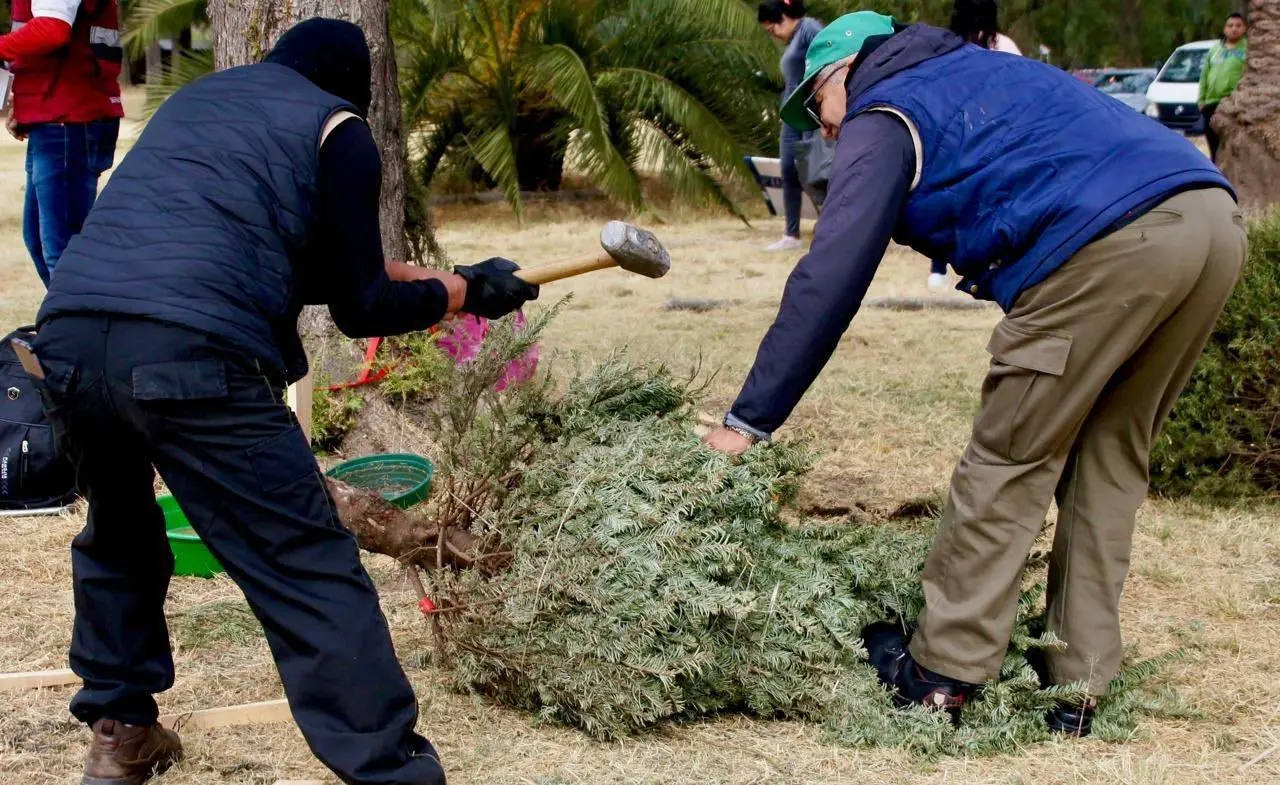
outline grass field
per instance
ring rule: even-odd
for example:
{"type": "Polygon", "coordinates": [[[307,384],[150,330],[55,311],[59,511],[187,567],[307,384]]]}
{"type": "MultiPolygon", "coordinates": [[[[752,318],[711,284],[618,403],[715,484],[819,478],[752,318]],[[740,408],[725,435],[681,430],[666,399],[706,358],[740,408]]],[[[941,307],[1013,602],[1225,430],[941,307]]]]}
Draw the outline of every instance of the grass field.
{"type": "MultiPolygon", "coordinates": [[[[826,783],[1028,784],[1115,783],[1162,785],[1280,783],[1280,508],[1218,509],[1151,501],[1140,513],[1132,573],[1123,604],[1127,642],[1144,656],[1184,645],[1194,656],[1168,674],[1200,716],[1192,720],[1146,722],[1128,744],[1059,741],[996,758],[922,763],[893,751],[858,751],[823,745],[816,729],[799,723],[765,722],[730,716],[664,730],[614,745],[594,742],[573,731],[536,726],[529,716],[454,694],[417,657],[430,643],[412,592],[388,559],[368,558],[399,652],[423,704],[420,728],[440,749],[452,784],[565,785],[576,783],[739,785],[826,783]]],[[[993,311],[901,312],[867,309],[779,438],[811,437],[825,453],[804,494],[808,504],[863,509],[882,517],[902,501],[942,491],[966,439],[986,361],[985,343],[998,314],[993,311]]],[[[760,219],[751,227],[723,217],[676,216],[658,228],[674,257],[672,274],[656,282],[610,271],[543,288],[544,304],[572,290],[575,300],[550,329],[545,349],[597,357],[622,343],[641,356],[720,369],[708,409],[718,413],[731,401],[774,314],[784,280],[797,256],[762,253],[781,228],[776,220],[760,219]],[[665,310],[669,297],[725,300],[727,306],[705,313],[665,310]]],[[[283,696],[263,640],[234,585],[227,580],[174,579],[167,604],[178,674],[175,688],[160,697],[162,711],[183,711],[283,696]]],[[[0,671],[65,667],[72,615],[68,544],[83,522],[80,513],[57,518],[0,519],[0,671]]],[[[458,262],[499,254],[530,264],[592,251],[605,214],[600,207],[537,207],[524,227],[515,225],[501,206],[441,211],[442,242],[458,262]]],[[[48,785],[78,782],[86,732],[67,715],[71,687],[7,693],[0,717],[0,784],[48,785]]],[[[328,776],[291,725],[187,732],[188,759],[157,782],[166,785],[257,784],[328,776]]],[[[20,235],[23,148],[6,137],[0,145],[0,313],[8,327],[31,320],[42,293],[20,235]]],[[[958,297],[927,292],[925,259],[896,248],[884,264],[871,296],[958,297]]]]}

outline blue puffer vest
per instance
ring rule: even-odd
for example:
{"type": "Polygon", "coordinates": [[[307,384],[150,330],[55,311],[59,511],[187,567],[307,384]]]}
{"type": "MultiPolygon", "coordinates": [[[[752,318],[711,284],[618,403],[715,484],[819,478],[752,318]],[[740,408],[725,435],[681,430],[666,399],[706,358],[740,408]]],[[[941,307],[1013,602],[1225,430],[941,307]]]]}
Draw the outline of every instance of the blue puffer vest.
{"type": "Polygon", "coordinates": [[[176,93],[161,106],[102,191],[81,232],[67,245],[38,316],[40,322],[67,313],[108,313],[150,318],[200,331],[257,360],[291,382],[306,374],[306,360],[296,329],[301,304],[294,292],[292,264],[300,259],[307,244],[317,190],[319,140],[325,122],[338,110],[358,111],[348,103],[322,90],[285,65],[260,63],[208,75],[176,93]]]}
{"type": "Polygon", "coordinates": [[[935,260],[945,260],[964,278],[958,288],[981,299],[995,300],[1008,312],[1022,292],[1045,279],[1094,238],[1133,211],[1152,206],[1152,200],[1179,189],[1202,186],[1232,187],[1219,170],[1186,139],[1081,81],[1053,67],[1028,58],[982,50],[941,29],[915,24],[884,42],[854,73],[849,88],[849,117],[876,107],[889,107],[908,117],[919,131],[922,153],[920,178],[896,227],[895,240],[935,260]]]}

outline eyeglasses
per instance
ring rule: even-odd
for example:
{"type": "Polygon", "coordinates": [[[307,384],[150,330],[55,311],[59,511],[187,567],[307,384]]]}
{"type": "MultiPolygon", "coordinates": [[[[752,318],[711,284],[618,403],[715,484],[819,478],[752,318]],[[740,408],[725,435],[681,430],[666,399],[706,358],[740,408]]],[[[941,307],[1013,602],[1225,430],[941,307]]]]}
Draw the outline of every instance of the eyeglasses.
{"type": "Polygon", "coordinates": [[[804,102],[803,107],[807,113],[818,126],[822,126],[822,121],[815,101],[816,97],[829,81],[844,68],[836,68],[811,90],[809,95],[804,102]]]}

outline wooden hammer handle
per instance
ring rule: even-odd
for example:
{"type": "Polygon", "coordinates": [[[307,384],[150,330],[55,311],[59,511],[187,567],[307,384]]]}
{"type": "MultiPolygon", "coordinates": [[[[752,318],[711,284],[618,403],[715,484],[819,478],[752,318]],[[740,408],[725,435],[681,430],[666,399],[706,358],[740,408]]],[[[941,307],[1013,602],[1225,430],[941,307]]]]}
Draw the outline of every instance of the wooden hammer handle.
{"type": "Polygon", "coordinates": [[[606,252],[602,252],[595,256],[586,258],[551,263],[517,271],[515,275],[528,283],[539,285],[590,272],[605,269],[616,266],[616,261],[606,252]]]}

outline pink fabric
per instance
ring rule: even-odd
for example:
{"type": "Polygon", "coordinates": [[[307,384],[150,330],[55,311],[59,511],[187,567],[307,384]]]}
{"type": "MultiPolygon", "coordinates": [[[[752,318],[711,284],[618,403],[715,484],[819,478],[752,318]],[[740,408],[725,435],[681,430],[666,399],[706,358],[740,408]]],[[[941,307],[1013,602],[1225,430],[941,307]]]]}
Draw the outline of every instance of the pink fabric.
{"type": "MultiPolygon", "coordinates": [[[[469,314],[462,314],[441,325],[442,335],[438,342],[441,347],[456,363],[464,364],[476,358],[489,331],[489,320],[469,314]]],[[[494,387],[495,391],[501,391],[513,384],[518,384],[528,381],[536,371],[540,348],[536,343],[522,357],[512,361],[494,387]]],[[[527,324],[522,312],[517,312],[515,318],[515,329],[520,330],[527,324]]]]}

